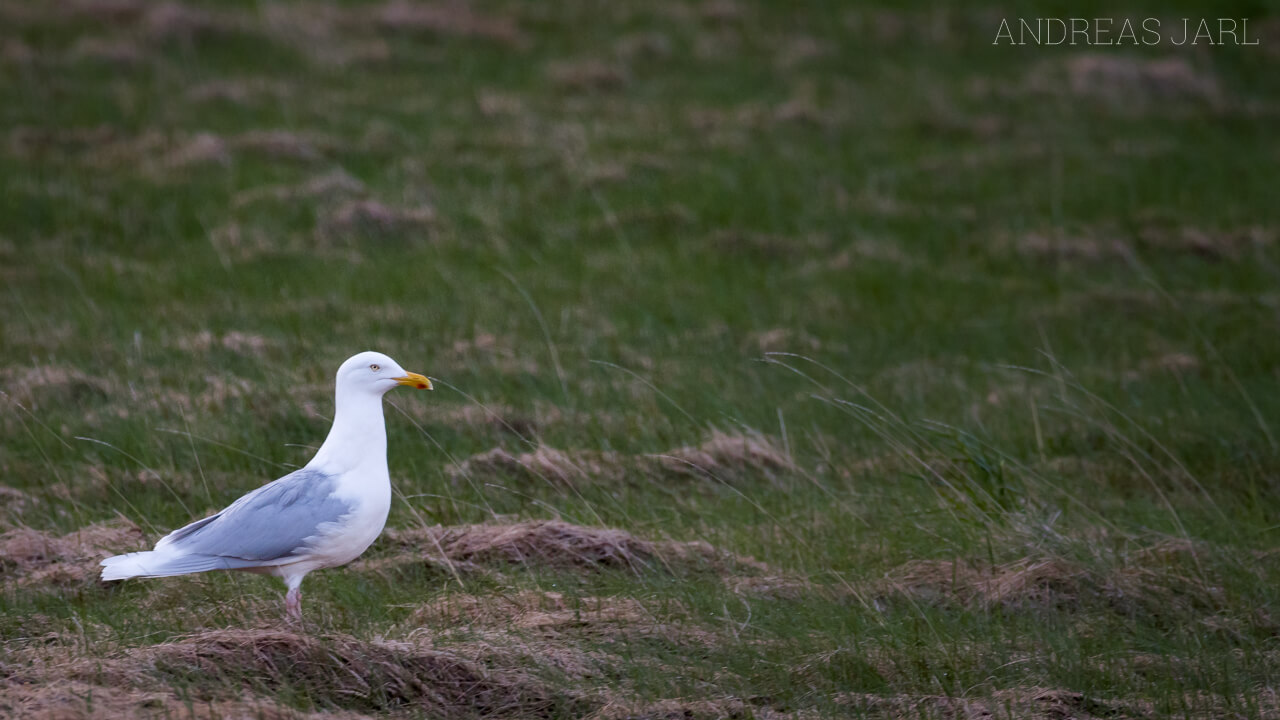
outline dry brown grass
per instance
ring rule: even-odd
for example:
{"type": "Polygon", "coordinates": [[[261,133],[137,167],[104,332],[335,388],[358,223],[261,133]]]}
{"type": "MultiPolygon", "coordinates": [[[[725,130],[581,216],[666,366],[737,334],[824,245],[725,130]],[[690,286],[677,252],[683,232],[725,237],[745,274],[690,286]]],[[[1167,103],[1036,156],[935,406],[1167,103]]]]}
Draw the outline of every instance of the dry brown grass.
{"type": "Polygon", "coordinates": [[[0,371],[0,389],[12,399],[22,404],[30,410],[39,410],[46,402],[52,405],[68,403],[72,404],[108,397],[112,386],[107,379],[90,375],[75,368],[46,365],[26,368],[12,367],[0,371]]]}
{"type": "Polygon", "coordinates": [[[209,676],[224,678],[219,687],[236,687],[235,678],[267,680],[268,685],[285,685],[304,688],[310,697],[353,710],[369,711],[410,707],[447,717],[475,715],[513,717],[543,716],[561,700],[548,688],[514,669],[496,669],[448,652],[425,649],[410,643],[382,641],[365,642],[346,635],[317,636],[287,631],[253,630],[212,630],[130,652],[130,658],[150,665],[158,674],[176,677],[209,676]]]}
{"type": "Polygon", "coordinates": [[[231,143],[213,133],[169,133],[148,129],[136,135],[127,135],[115,128],[106,125],[90,128],[46,130],[17,127],[8,134],[11,151],[21,156],[40,157],[52,154],[76,159],[95,169],[111,169],[130,168],[151,176],[158,176],[170,171],[207,164],[227,164],[232,160],[231,143]]]}
{"type": "Polygon", "coordinates": [[[767,258],[797,258],[806,256],[817,250],[825,250],[830,244],[830,239],[827,235],[816,234],[801,237],[727,229],[714,232],[708,239],[709,246],[721,252],[728,254],[748,253],[767,258]]]}
{"type": "Polygon", "coordinates": [[[674,449],[659,457],[662,466],[671,472],[701,475],[732,475],[746,471],[753,471],[771,474],[796,468],[790,458],[768,437],[756,431],[730,433],[714,430],[708,439],[698,446],[688,446],[674,449]]]}
{"type": "Polygon", "coordinates": [[[425,205],[411,208],[392,207],[371,199],[349,201],[338,206],[323,224],[322,232],[341,233],[356,231],[391,232],[418,227],[427,227],[434,223],[436,216],[434,208],[425,205]]]}
{"type": "Polygon", "coordinates": [[[385,30],[404,32],[424,32],[430,34],[484,39],[518,47],[525,43],[525,39],[513,17],[501,15],[480,13],[468,4],[454,0],[444,2],[426,3],[403,0],[391,0],[380,7],[376,12],[376,22],[385,30]]]}
{"type": "Polygon", "coordinates": [[[1147,58],[1127,54],[1086,52],[1073,54],[1059,60],[1047,61],[1033,66],[1027,71],[1026,80],[1019,89],[996,83],[984,84],[982,92],[1002,94],[1020,94],[1026,91],[1093,103],[1110,111],[1126,115],[1139,115],[1156,111],[1169,113],[1210,110],[1220,112],[1232,109],[1233,105],[1243,105],[1230,97],[1212,68],[1194,64],[1190,55],[1147,58]]]}
{"type": "Polygon", "coordinates": [[[230,147],[225,140],[211,133],[200,133],[180,142],[159,159],[159,166],[168,169],[177,169],[195,165],[214,164],[224,165],[229,163],[231,159],[230,147]]]}
{"type": "Polygon", "coordinates": [[[615,676],[614,668],[623,659],[612,653],[619,643],[659,642],[668,647],[684,647],[695,653],[722,647],[726,639],[722,632],[690,622],[684,607],[671,601],[652,605],[627,597],[585,597],[570,599],[559,593],[529,590],[498,596],[450,595],[418,608],[409,621],[408,638],[423,644],[446,645],[461,654],[491,666],[540,668],[542,672],[551,671],[551,679],[571,680],[577,688],[591,688],[584,697],[597,704],[633,695],[632,681],[615,676]],[[600,681],[608,677],[608,690],[601,691],[600,681]]]}
{"type": "Polygon", "coordinates": [[[609,161],[590,163],[584,167],[575,169],[581,174],[581,181],[588,185],[600,185],[623,182],[627,180],[630,173],[627,165],[621,162],[609,161]]]}
{"type": "MultiPolygon", "coordinates": [[[[71,21],[89,21],[96,26],[162,40],[189,41],[200,37],[243,29],[246,24],[243,17],[230,13],[214,12],[180,2],[145,2],[141,0],[71,0],[54,4],[22,3],[30,8],[22,22],[56,24],[71,21]]],[[[8,12],[7,8],[0,7],[0,11],[8,12]]]]}
{"type": "Polygon", "coordinates": [[[342,67],[351,65],[383,62],[392,58],[392,47],[386,39],[391,33],[469,39],[500,44],[515,50],[523,49],[528,43],[514,17],[504,14],[482,12],[470,3],[453,0],[441,2],[416,2],[412,0],[393,0],[377,5],[345,6],[341,4],[323,2],[271,4],[262,10],[265,32],[275,40],[292,46],[318,63],[342,67]]]}
{"type": "Polygon", "coordinates": [[[751,597],[760,597],[774,599],[799,600],[808,597],[819,596],[828,590],[802,577],[794,575],[784,575],[770,572],[766,565],[759,564],[757,570],[764,574],[726,575],[725,585],[736,594],[751,597]]]}
{"type": "Polygon", "coordinates": [[[591,451],[566,451],[544,446],[522,453],[512,453],[502,448],[497,448],[474,455],[451,467],[448,472],[454,479],[500,477],[508,480],[546,482],[571,486],[583,481],[648,482],[670,478],[711,478],[717,481],[727,481],[749,472],[772,478],[783,472],[796,469],[794,464],[771,438],[755,431],[729,433],[715,430],[700,445],[679,447],[660,454],[631,456],[615,452],[591,451]]]}
{"type": "Polygon", "coordinates": [[[774,57],[774,65],[783,71],[792,70],[816,59],[825,57],[833,54],[833,48],[827,43],[808,35],[796,35],[786,37],[781,43],[774,57]]]}
{"type": "Polygon", "coordinates": [[[1211,72],[1194,67],[1186,57],[1148,58],[1084,52],[1065,59],[1065,70],[1069,89],[1075,94],[1117,101],[1139,98],[1182,98],[1195,99],[1216,103],[1222,99],[1220,83],[1211,72]]]}
{"type": "Polygon", "coordinates": [[[948,560],[926,561],[911,563],[897,569],[890,575],[889,586],[899,593],[927,602],[951,601],[989,609],[997,606],[1011,608],[1034,606],[1064,606],[1075,601],[1085,591],[1088,574],[1084,568],[1060,559],[1048,558],[1036,560],[1026,559],[1002,565],[984,567],[961,561],[948,560]]]}
{"type": "Polygon", "coordinates": [[[518,117],[526,114],[526,101],[519,95],[499,91],[491,88],[477,90],[476,95],[476,103],[481,113],[487,117],[518,117]]]}
{"type": "Polygon", "coordinates": [[[1219,229],[1209,229],[1185,225],[1149,224],[1138,232],[1138,248],[1153,253],[1193,255],[1208,260],[1238,261],[1276,243],[1277,229],[1258,225],[1219,229]]]}
{"type": "Polygon", "coordinates": [[[15,38],[6,38],[0,46],[0,61],[5,64],[21,66],[33,63],[39,56],[36,50],[22,40],[15,38]]]}
{"type": "Polygon", "coordinates": [[[67,58],[73,61],[85,61],[123,66],[130,66],[140,64],[145,59],[145,48],[139,43],[129,38],[98,37],[86,36],[78,39],[67,51],[67,58]]]}
{"type": "Polygon", "coordinates": [[[848,109],[822,106],[815,98],[812,89],[801,86],[793,97],[773,105],[756,102],[744,103],[732,108],[691,107],[685,114],[685,123],[713,146],[738,149],[750,147],[760,131],[789,126],[833,127],[843,122],[848,109]]]}
{"type": "Polygon", "coordinates": [[[1115,238],[1098,235],[1071,234],[1058,230],[1048,232],[1031,233],[1016,240],[1015,245],[1017,253],[1025,257],[1067,263],[1075,261],[1121,260],[1129,252],[1123,242],[1115,238]]]}
{"type": "Polygon", "coordinates": [[[1151,717],[1154,710],[1149,704],[1098,700],[1073,691],[1038,687],[1026,687],[994,691],[983,697],[960,697],[933,695],[878,695],[866,693],[845,693],[836,698],[838,702],[865,717],[899,718],[904,717],[945,720],[976,720],[980,718],[1004,718],[1024,720],[1088,720],[1092,718],[1124,718],[1151,717]]]}
{"type": "Polygon", "coordinates": [[[215,346],[241,354],[254,356],[262,354],[272,346],[271,341],[260,335],[235,331],[228,331],[216,336],[208,330],[203,330],[192,335],[181,338],[177,341],[177,346],[184,351],[192,353],[206,353],[215,346]]]}
{"type": "Polygon", "coordinates": [[[1212,617],[1222,609],[1224,600],[1221,578],[1203,573],[1197,557],[1208,550],[1179,539],[1165,540],[1120,553],[1102,549],[1111,541],[1104,537],[1087,541],[1100,556],[1088,564],[1053,555],[1030,556],[1002,564],[955,560],[927,560],[908,563],[890,572],[878,590],[885,595],[910,597],[914,603],[953,604],[981,610],[1055,608],[1082,611],[1093,608],[1180,622],[1177,618],[1212,617]]]}
{"type": "Polygon", "coordinates": [[[531,630],[547,633],[573,631],[593,633],[606,632],[609,627],[624,625],[635,627],[651,627],[658,623],[653,613],[636,599],[623,597],[587,597],[568,599],[562,593],[530,590],[512,593],[483,596],[467,594],[448,594],[415,610],[411,618],[414,623],[433,627],[465,625],[531,630]]]}
{"type": "Polygon", "coordinates": [[[265,699],[250,701],[233,700],[194,702],[180,698],[172,693],[64,680],[45,684],[0,686],[0,713],[7,717],[35,720],[168,720],[176,718],[187,720],[226,720],[243,718],[257,720],[366,720],[367,715],[344,712],[301,712],[265,699]]]}
{"type": "Polygon", "coordinates": [[[524,350],[524,344],[512,337],[499,335],[483,330],[477,330],[472,337],[454,340],[448,351],[439,356],[436,361],[442,368],[469,368],[478,365],[491,367],[505,374],[537,374],[540,369],[539,363],[524,350]]]}
{"type": "MultiPolygon", "coordinates": [[[[801,270],[802,274],[810,275],[822,272],[845,269],[868,261],[888,263],[906,267],[917,266],[919,261],[894,243],[868,238],[860,238],[833,255],[805,262],[801,270]]],[[[904,214],[911,211],[898,205],[896,200],[891,200],[877,195],[872,191],[862,191],[855,202],[860,206],[874,206],[872,212],[887,212],[887,214],[904,214]]]]}
{"type": "Polygon", "coordinates": [[[613,51],[622,61],[647,61],[669,57],[672,53],[672,42],[670,36],[663,32],[640,32],[621,36],[614,42],[613,51]]]}
{"type": "Polygon", "coordinates": [[[300,200],[333,200],[346,197],[364,195],[366,191],[365,184],[341,168],[336,168],[328,172],[314,176],[298,184],[288,185],[272,185],[252,188],[238,192],[233,199],[233,206],[240,207],[253,204],[263,200],[274,200],[280,202],[288,202],[300,200]]]}
{"type": "Polygon", "coordinates": [[[141,26],[148,35],[156,39],[190,42],[199,38],[223,34],[241,29],[245,26],[240,18],[229,14],[216,13],[200,8],[191,6],[178,2],[164,2],[153,4],[146,4],[146,10],[141,16],[141,26]]]}
{"type": "Polygon", "coordinates": [[[19,518],[24,510],[38,503],[38,499],[19,489],[0,484],[0,513],[4,513],[0,517],[6,516],[13,519],[19,518]]]}
{"type": "Polygon", "coordinates": [[[450,474],[456,478],[478,476],[501,476],[516,479],[536,480],[571,486],[594,477],[610,476],[618,470],[617,454],[594,452],[578,452],[570,453],[545,446],[540,446],[531,452],[512,454],[502,448],[497,448],[472,456],[450,469],[450,474]]]}
{"type": "MultiPolygon", "coordinates": [[[[424,626],[410,632],[409,637],[417,641],[435,642],[438,637],[454,635],[449,640],[449,646],[470,658],[490,666],[528,668],[558,681],[569,680],[579,687],[585,682],[592,687],[609,672],[608,666],[617,659],[597,650],[587,650],[580,643],[566,642],[566,636],[555,633],[541,633],[534,631],[513,631],[509,628],[489,629],[474,626],[464,629],[465,640],[447,630],[439,635],[433,628],[424,626]]],[[[598,692],[588,691],[579,697],[585,700],[584,705],[595,705],[598,692]]]]}
{"type": "Polygon", "coordinates": [[[65,10],[81,17],[94,20],[106,25],[136,21],[147,9],[148,3],[138,0],[74,0],[65,4],[65,10]]]}
{"type": "Polygon", "coordinates": [[[799,352],[810,352],[820,349],[822,344],[818,338],[803,331],[784,327],[776,327],[768,330],[752,333],[748,339],[750,344],[762,352],[776,352],[780,351],[799,352]]]}
{"type": "Polygon", "coordinates": [[[15,649],[14,666],[4,668],[5,683],[0,686],[0,709],[19,709],[24,717],[164,717],[181,702],[175,692],[156,692],[156,686],[183,687],[183,698],[201,708],[195,717],[279,717],[311,717],[255,695],[278,695],[287,688],[299,692],[318,706],[344,709],[339,718],[365,717],[354,713],[408,711],[446,718],[491,717],[546,717],[573,708],[586,709],[583,701],[557,691],[523,671],[513,656],[491,653],[487,647],[474,647],[475,656],[432,649],[412,642],[367,641],[343,634],[318,635],[302,632],[261,628],[203,631],[158,644],[116,651],[102,657],[85,657],[81,649],[63,644],[48,647],[38,644],[15,649]],[[101,707],[86,693],[103,690],[101,707]],[[59,688],[73,688],[80,693],[61,692],[59,688]]]}
{"type": "Polygon", "coordinates": [[[0,579],[6,584],[13,584],[24,587],[66,587],[95,582],[97,577],[97,565],[99,560],[119,552],[142,549],[143,533],[136,525],[122,521],[90,525],[70,534],[59,536],[25,527],[19,527],[0,534],[0,579]]]}
{"type": "Polygon", "coordinates": [[[266,31],[271,38],[310,58],[316,64],[344,68],[354,65],[377,63],[390,59],[392,55],[391,47],[384,38],[377,36],[371,5],[357,6],[348,9],[332,3],[311,2],[306,4],[286,3],[274,3],[264,7],[262,13],[266,31]]]}
{"type": "Polygon", "coordinates": [[[460,406],[430,407],[423,405],[406,408],[415,418],[432,420],[453,426],[497,430],[531,440],[542,428],[565,420],[563,413],[553,405],[538,406],[531,410],[520,410],[510,406],[473,404],[460,406]]]}
{"type": "Polygon", "coordinates": [[[1125,372],[1123,376],[1126,380],[1136,381],[1152,375],[1169,373],[1179,376],[1191,375],[1201,371],[1202,363],[1196,356],[1182,352],[1168,352],[1141,361],[1136,368],[1125,372]]]}
{"type": "Polygon", "coordinates": [[[235,262],[247,262],[263,255],[296,250],[295,244],[255,225],[231,220],[213,228],[209,234],[209,241],[225,266],[235,262]]]}
{"type": "Polygon", "coordinates": [[[204,413],[224,410],[239,399],[258,395],[255,386],[247,379],[230,375],[208,374],[200,378],[204,385],[197,390],[184,391],[156,386],[149,387],[131,399],[130,405],[117,404],[112,409],[117,417],[127,417],[130,413],[129,407],[169,415],[176,411],[188,414],[192,412],[204,413]]]}
{"type": "Polygon", "coordinates": [[[573,92],[597,92],[619,90],[628,83],[628,74],[624,68],[599,60],[589,59],[578,61],[562,61],[551,63],[546,70],[547,76],[554,86],[562,90],[573,92]]]}
{"type": "MultiPolygon", "coordinates": [[[[96,131],[105,138],[82,149],[81,155],[88,164],[100,168],[133,167],[154,178],[163,178],[174,171],[206,165],[227,165],[237,158],[256,158],[277,161],[310,162],[317,161],[340,145],[338,139],[319,133],[311,132],[303,133],[280,129],[265,129],[251,130],[227,137],[208,132],[185,134],[148,130],[136,136],[121,136],[107,128],[96,131]]],[[[81,148],[75,137],[56,136],[52,138],[18,138],[29,146],[35,141],[61,146],[70,152],[81,148]]]]}
{"type": "Polygon", "coordinates": [[[185,91],[185,97],[195,103],[221,101],[244,106],[250,105],[262,100],[281,100],[291,97],[293,93],[291,86],[278,80],[262,77],[217,79],[194,85],[185,91]]]}
{"type": "Polygon", "coordinates": [[[561,568],[625,568],[638,569],[649,566],[656,556],[656,548],[652,543],[638,539],[621,530],[583,527],[557,521],[534,521],[512,524],[478,525],[446,527],[438,526],[388,533],[393,541],[402,546],[420,550],[430,556],[438,546],[450,560],[488,564],[506,564],[561,568]]]}
{"type": "Polygon", "coordinates": [[[785,718],[799,718],[804,716],[776,712],[766,706],[754,705],[736,697],[722,697],[713,699],[700,699],[686,698],[661,700],[654,702],[640,702],[617,699],[610,702],[590,716],[591,720],[720,720],[726,718],[756,718],[760,720],[781,720],[785,718]]]}
{"type": "Polygon", "coordinates": [[[1105,262],[1127,262],[1147,256],[1188,255],[1211,261],[1238,261],[1275,243],[1276,231],[1262,226],[1248,226],[1231,229],[1208,230],[1201,228],[1152,223],[1144,227],[1132,238],[1127,231],[1113,227],[1099,227],[1073,232],[1058,228],[1033,232],[1016,239],[996,238],[993,249],[1013,248],[1017,254],[1030,259],[1066,265],[1105,262]]]}
{"type": "Polygon", "coordinates": [[[653,541],[637,538],[622,530],[579,526],[556,520],[540,520],[515,523],[454,526],[437,526],[387,531],[386,536],[396,547],[393,558],[381,560],[380,566],[419,562],[424,558],[443,558],[450,562],[471,565],[542,567],[560,569],[626,569],[637,572],[648,569],[665,569],[669,571],[708,569],[718,572],[754,575],[769,572],[769,567],[751,558],[722,551],[703,541],[653,541]]]}
{"type": "Polygon", "coordinates": [[[338,146],[338,142],[329,136],[312,132],[302,133],[279,129],[246,131],[231,139],[232,146],[238,150],[253,152],[270,158],[306,161],[319,160],[323,152],[338,146]]]}

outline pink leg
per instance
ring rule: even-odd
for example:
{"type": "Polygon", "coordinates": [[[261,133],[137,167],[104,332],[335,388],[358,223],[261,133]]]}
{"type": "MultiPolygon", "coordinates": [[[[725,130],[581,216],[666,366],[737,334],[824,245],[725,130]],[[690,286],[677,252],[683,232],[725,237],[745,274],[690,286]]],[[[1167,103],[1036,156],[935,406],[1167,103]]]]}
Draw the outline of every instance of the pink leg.
{"type": "Polygon", "coordinates": [[[285,598],[286,604],[286,609],[291,619],[295,621],[301,621],[301,593],[298,587],[289,588],[285,598]]]}

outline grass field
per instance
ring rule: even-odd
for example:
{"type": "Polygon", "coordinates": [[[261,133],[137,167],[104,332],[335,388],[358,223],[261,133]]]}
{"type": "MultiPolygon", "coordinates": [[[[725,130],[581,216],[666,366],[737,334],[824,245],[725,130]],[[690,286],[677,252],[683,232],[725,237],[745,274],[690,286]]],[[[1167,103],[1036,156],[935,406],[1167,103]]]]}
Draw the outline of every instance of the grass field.
{"type": "MultiPolygon", "coordinates": [[[[1000,18],[1054,15],[1030,5],[683,2],[185,2],[0,0],[0,717],[357,718],[1280,717],[1280,191],[1280,18],[1249,2],[1220,3],[1212,13],[1249,18],[1257,47],[992,47],[1000,18]],[[436,393],[390,393],[386,410],[395,498],[386,534],[356,564],[307,578],[304,627],[286,624],[278,581],[228,574],[106,584],[97,581],[98,558],[137,548],[305,462],[328,430],[337,364],[368,348],[438,380],[436,393]]],[[[1200,3],[1128,3],[1058,10],[1061,16],[1200,18],[1200,3]]]]}

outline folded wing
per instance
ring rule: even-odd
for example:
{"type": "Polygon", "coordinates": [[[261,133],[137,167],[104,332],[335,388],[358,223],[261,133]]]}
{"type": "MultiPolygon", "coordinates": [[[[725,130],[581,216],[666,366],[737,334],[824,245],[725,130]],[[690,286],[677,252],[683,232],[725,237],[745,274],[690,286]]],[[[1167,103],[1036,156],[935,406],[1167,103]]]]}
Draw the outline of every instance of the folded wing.
{"type": "Polygon", "coordinates": [[[289,558],[305,551],[309,540],[337,524],[352,511],[351,503],[333,496],[336,478],[314,470],[303,468],[272,482],[242,497],[218,514],[190,524],[171,533],[157,544],[156,551],[171,549],[187,554],[214,556],[251,561],[271,561],[289,558]]]}
{"type": "Polygon", "coordinates": [[[219,513],[192,523],[171,533],[159,541],[153,551],[126,554],[103,560],[103,579],[176,575],[219,569],[237,569],[285,564],[295,558],[304,557],[313,542],[328,531],[337,529],[354,509],[349,502],[333,496],[336,478],[305,467],[247,494],[219,513]]]}

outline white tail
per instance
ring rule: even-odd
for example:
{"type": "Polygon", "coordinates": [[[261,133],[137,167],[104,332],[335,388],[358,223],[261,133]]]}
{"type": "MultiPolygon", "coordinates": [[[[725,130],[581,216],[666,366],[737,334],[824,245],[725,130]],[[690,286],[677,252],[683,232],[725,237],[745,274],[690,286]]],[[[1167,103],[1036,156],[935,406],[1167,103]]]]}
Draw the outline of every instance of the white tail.
{"type": "Polygon", "coordinates": [[[180,574],[188,571],[165,568],[173,558],[172,554],[152,551],[141,551],[110,557],[101,561],[102,566],[101,579],[105,581],[118,580],[140,577],[157,577],[180,574]]]}
{"type": "Polygon", "coordinates": [[[142,578],[175,576],[217,570],[246,569],[268,567],[275,565],[287,564],[288,557],[285,562],[259,561],[212,555],[193,554],[176,550],[161,543],[157,550],[136,552],[106,558],[99,563],[103,566],[101,579],[105,581],[142,578]]]}

